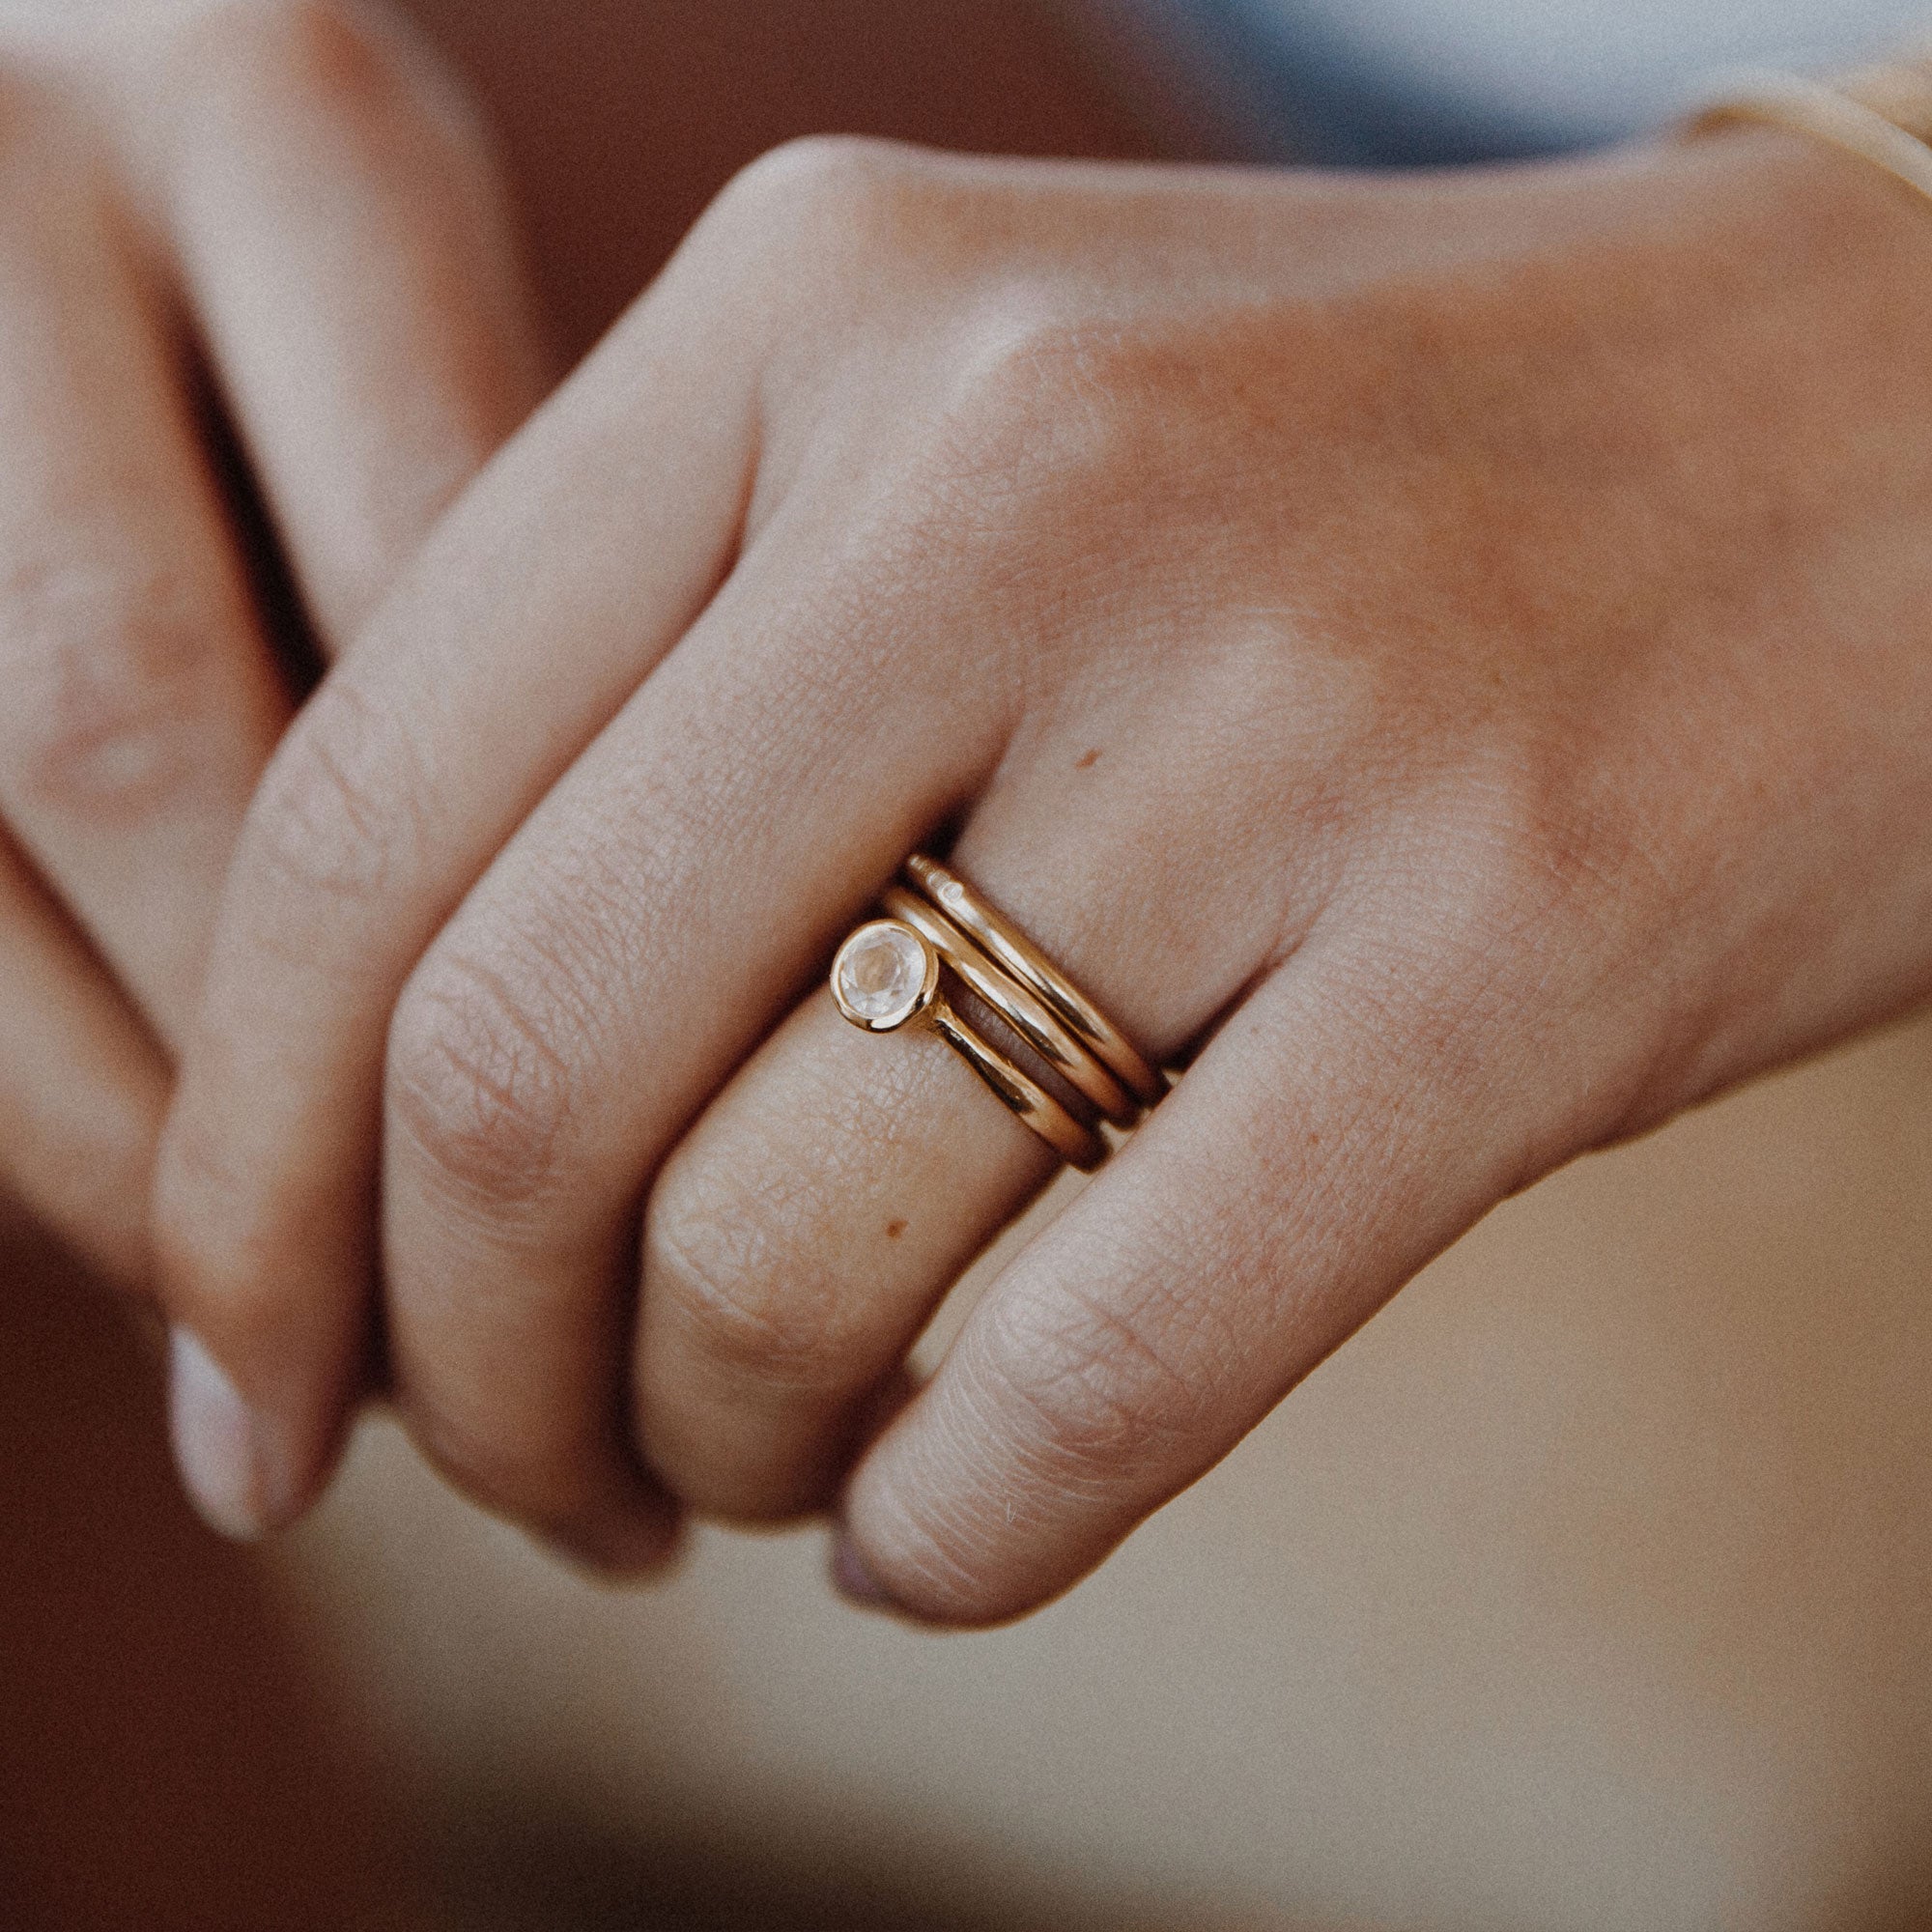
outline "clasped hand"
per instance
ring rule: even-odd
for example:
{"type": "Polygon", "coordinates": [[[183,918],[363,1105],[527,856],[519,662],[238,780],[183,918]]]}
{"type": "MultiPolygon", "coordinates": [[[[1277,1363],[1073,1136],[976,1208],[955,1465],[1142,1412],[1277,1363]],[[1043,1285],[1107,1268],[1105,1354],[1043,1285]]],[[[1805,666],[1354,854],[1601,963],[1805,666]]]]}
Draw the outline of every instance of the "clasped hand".
{"type": "MultiPolygon", "coordinates": [[[[1932,981],[1932,345],[1920,339],[1932,232],[1883,187],[1773,136],[1496,175],[1400,180],[976,161],[840,141],[787,148],[734,182],[622,325],[482,470],[395,573],[365,545],[338,600],[327,504],[348,400],[412,371],[405,453],[448,415],[434,372],[478,366],[406,317],[344,378],[351,319],[259,346],[260,429],[239,374],[242,417],[327,633],[355,639],[280,741],[241,827],[193,1025],[180,963],[152,1007],[183,1052],[156,1181],[154,1291],[174,1327],[176,1445],[207,1514],[247,1534],[287,1522],[316,1497],[358,1401],[382,1393],[458,1488],[589,1564],[629,1573],[663,1561],[684,1513],[756,1521],[836,1510],[846,1587],[939,1623],[1012,1617],[1064,1589],[1232,1446],[1418,1268],[1512,1190],[1730,1084],[1906,1006],[1932,981]],[[935,840],[1181,1079],[1142,1131],[993,1281],[927,1387],[912,1392],[905,1355],[948,1286],[1051,1175],[1051,1157],[938,1039],[856,1033],[822,990],[826,960],[909,851],[935,840]]],[[[200,980],[198,908],[151,847],[180,790],[89,837],[122,872],[87,929],[144,931],[164,902],[200,980]]],[[[224,769],[237,799],[279,721],[264,703],[224,769]]]]}

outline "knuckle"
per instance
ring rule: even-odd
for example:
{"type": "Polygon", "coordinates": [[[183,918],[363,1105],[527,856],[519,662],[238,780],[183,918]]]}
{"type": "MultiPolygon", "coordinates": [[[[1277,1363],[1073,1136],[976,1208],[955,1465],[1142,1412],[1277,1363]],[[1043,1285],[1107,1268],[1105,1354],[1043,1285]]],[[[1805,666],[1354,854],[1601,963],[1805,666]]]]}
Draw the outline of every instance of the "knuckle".
{"type": "Polygon", "coordinates": [[[375,905],[410,866],[419,841],[421,781],[404,724],[340,673],[322,688],[269,767],[248,816],[243,856],[279,903],[352,908],[375,905]]]}
{"type": "Polygon", "coordinates": [[[665,1280],[675,1285],[677,1320],[689,1346],[738,1380],[750,1380],[768,1388],[802,1393],[817,1390],[836,1378],[837,1343],[821,1314],[809,1297],[773,1291],[767,1278],[757,1271],[732,1272],[714,1251],[699,1262],[660,1237],[653,1250],[665,1280]]]}
{"type": "Polygon", "coordinates": [[[1030,595],[1041,573],[1079,569],[1111,538],[1137,549],[1161,542],[1166,512],[1149,507],[1147,479],[1173,467],[1144,401],[1138,351],[1121,341],[1117,327],[1056,314],[1054,301],[1019,293],[1000,297],[965,321],[952,361],[952,375],[903,479],[898,505],[924,542],[989,574],[989,589],[1005,584],[1030,595]]]}
{"type": "Polygon", "coordinates": [[[891,142],[863,136],[816,134],[794,138],[770,150],[739,170],[718,195],[713,210],[720,217],[793,229],[802,213],[832,220],[849,220],[902,195],[914,171],[912,151],[891,142]]]}
{"type": "Polygon", "coordinates": [[[807,1396],[841,1389],[850,1374],[855,1339],[843,1296],[814,1270],[801,1243],[774,1230],[759,1201],[739,1199],[735,1189],[720,1188],[717,1178],[674,1161],[654,1191],[646,1212],[644,1234],[647,1290],[685,1351],[695,1352],[714,1370],[774,1393],[807,1396]]]}
{"type": "Polygon", "coordinates": [[[565,1169],[580,1102],[572,1064],[559,1044],[559,1009],[539,985],[448,947],[435,952],[408,986],[392,1020],[387,1056],[387,1103],[391,1118],[441,1193],[463,1204],[495,1211],[539,1203],[565,1169]]]}
{"type": "Polygon", "coordinates": [[[13,696],[3,727],[15,784],[23,807],[119,821],[140,816],[197,775],[208,704],[207,624],[196,619],[183,586],[165,576],[74,567],[17,572],[0,587],[0,625],[13,696]]]}
{"type": "Polygon", "coordinates": [[[1044,489],[1063,498],[1088,484],[1117,495],[1122,478],[1145,480],[1155,455],[1147,433],[1151,413],[1141,405],[1153,381],[1149,369],[1158,353],[1115,323],[1063,315],[1020,298],[978,320],[974,342],[961,359],[942,453],[977,482],[997,480],[1014,500],[1032,500],[1044,489]]]}
{"type": "Polygon", "coordinates": [[[1728,1025],[1735,984],[1719,976],[1700,999],[1697,975],[1685,970],[1687,940],[1709,941],[1702,915],[1734,855],[1707,831],[1734,821],[1721,812],[1674,815],[1669,796],[1609,782],[1559,738],[1485,753],[1470,792],[1428,824],[1416,863],[1456,883],[1455,894],[1413,895],[1406,911],[1408,945],[1417,952],[1400,1020],[1418,1046],[1415,1058],[1453,1093],[1489,1094],[1518,1082],[1525,1179],[1583,1146],[1598,1146],[1665,1116],[1702,1087],[1709,1053],[1728,1025]],[[1562,1051],[1573,1072],[1565,1083],[1520,1082],[1528,1065],[1548,1049],[1562,1051]]]}
{"type": "Polygon", "coordinates": [[[819,316],[844,313],[862,299],[877,301],[888,290],[887,263],[894,279],[936,243],[932,194],[947,173],[944,158],[891,142],[859,136],[813,135],[786,142],[746,166],[721,191],[697,227],[697,254],[723,257],[740,272],[759,277],[799,302],[809,297],[819,316]]]}
{"type": "MultiPolygon", "coordinates": [[[[1581,977],[1577,990],[1595,998],[1602,971],[1622,966],[1626,938],[1650,954],[1662,952],[1703,894],[1707,881],[1680,867],[1681,854],[1651,816],[1650,803],[1603,785],[1580,764],[1563,734],[1538,731],[1526,743],[1508,731],[1462,748],[1445,797],[1431,801],[1411,831],[1395,835],[1416,848],[1402,869],[1407,876],[1454,880],[1454,892],[1423,895],[1434,961],[1430,981],[1439,1004],[1479,990],[1499,1013],[1518,1009],[1524,998],[1557,999],[1581,977]]],[[[1406,895],[1413,918],[1417,894],[1406,895]]]]}

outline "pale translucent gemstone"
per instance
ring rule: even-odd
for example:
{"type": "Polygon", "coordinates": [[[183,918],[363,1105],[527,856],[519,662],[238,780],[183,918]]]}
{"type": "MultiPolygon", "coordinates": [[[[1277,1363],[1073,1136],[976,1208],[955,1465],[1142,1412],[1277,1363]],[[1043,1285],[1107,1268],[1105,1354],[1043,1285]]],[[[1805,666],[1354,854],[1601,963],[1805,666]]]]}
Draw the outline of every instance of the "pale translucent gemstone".
{"type": "Polygon", "coordinates": [[[880,1026],[899,1025],[917,1009],[925,978],[925,953],[918,937],[905,927],[878,922],[860,930],[842,951],[838,963],[838,989],[847,1008],[862,1019],[880,1026]]]}

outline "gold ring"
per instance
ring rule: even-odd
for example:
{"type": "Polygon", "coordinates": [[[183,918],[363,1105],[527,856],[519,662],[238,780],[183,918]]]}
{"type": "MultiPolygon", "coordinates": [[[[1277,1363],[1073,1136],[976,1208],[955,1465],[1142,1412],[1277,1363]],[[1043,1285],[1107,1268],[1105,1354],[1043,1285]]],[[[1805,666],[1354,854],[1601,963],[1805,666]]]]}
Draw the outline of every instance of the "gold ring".
{"type": "Polygon", "coordinates": [[[1122,1128],[1133,1125],[1142,1109],[1116,1077],[1035,995],[993,966],[950,919],[907,888],[895,885],[880,900],[885,912],[920,932],[937,951],[946,966],[1108,1120],[1122,1128]]]}
{"type": "Polygon", "coordinates": [[[905,872],[914,886],[1018,983],[1042,1001],[1087,1049],[1146,1106],[1152,1106],[1166,1093],[1166,1082],[1120,1030],[1030,939],[962,880],[930,858],[918,853],[908,860],[905,872]]]}
{"type": "Polygon", "coordinates": [[[1106,1158],[1107,1143],[1028,1075],[971,1030],[949,1004],[940,988],[941,954],[931,940],[904,921],[891,917],[864,923],[844,941],[833,962],[830,986],[840,1013],[851,1023],[872,1034],[892,1033],[915,1022],[928,1026],[952,1045],[1008,1107],[1070,1165],[1091,1172],[1106,1158]]]}

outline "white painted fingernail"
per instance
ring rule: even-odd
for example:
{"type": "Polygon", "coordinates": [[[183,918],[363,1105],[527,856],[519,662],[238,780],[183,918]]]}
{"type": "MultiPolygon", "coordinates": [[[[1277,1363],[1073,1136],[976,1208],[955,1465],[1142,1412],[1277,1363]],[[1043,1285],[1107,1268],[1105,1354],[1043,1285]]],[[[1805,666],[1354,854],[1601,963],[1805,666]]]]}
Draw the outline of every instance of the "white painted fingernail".
{"type": "Polygon", "coordinates": [[[278,1432],[243,1401],[230,1378],[192,1332],[177,1327],[170,1337],[170,1429],[175,1461],[189,1500],[212,1528],[232,1539],[252,1542],[278,1524],[290,1503],[287,1458],[278,1453],[278,1432]]]}

